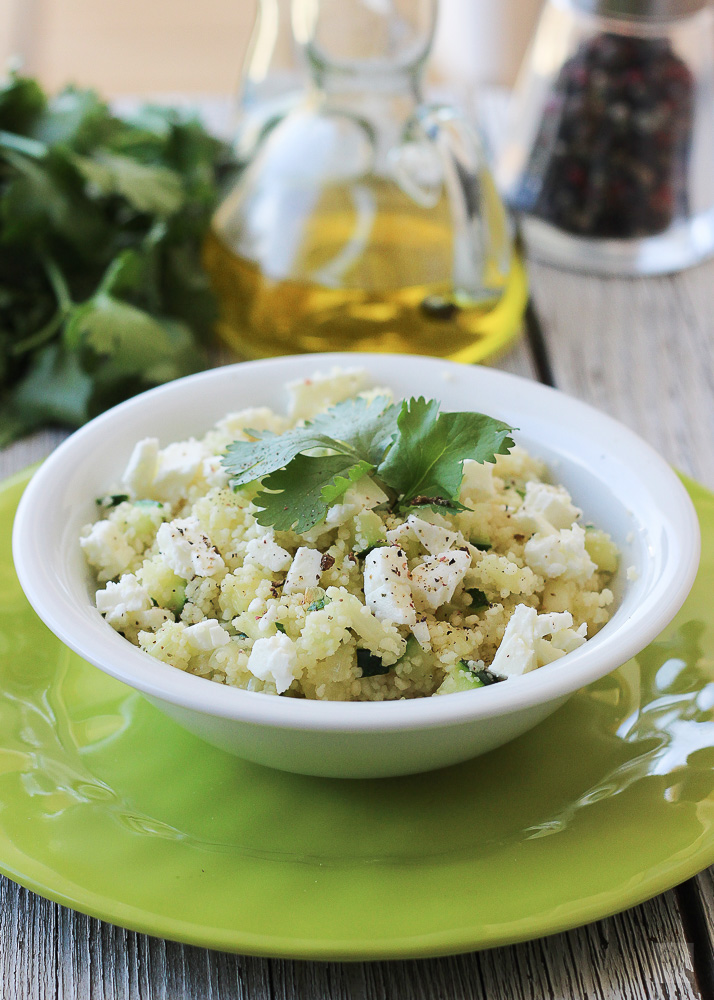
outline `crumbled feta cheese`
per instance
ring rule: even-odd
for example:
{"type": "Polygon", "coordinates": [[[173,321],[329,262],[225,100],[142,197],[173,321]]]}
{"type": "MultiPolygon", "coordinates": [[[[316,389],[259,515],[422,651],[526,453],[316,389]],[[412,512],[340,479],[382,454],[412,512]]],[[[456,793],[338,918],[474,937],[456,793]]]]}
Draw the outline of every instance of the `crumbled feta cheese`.
{"type": "Polygon", "coordinates": [[[196,576],[203,577],[213,576],[225,567],[224,561],[202,530],[197,518],[190,517],[163,523],[160,527],[156,537],[160,553],[171,570],[181,578],[189,580],[196,576]]]}
{"type": "Polygon", "coordinates": [[[433,556],[453,548],[459,542],[463,543],[464,539],[459,532],[451,531],[444,527],[431,523],[412,514],[407,519],[406,523],[416,536],[424,548],[433,556]]]}
{"type": "Polygon", "coordinates": [[[203,462],[209,455],[205,445],[194,439],[170,444],[158,453],[158,464],[152,487],[152,495],[154,499],[163,500],[174,503],[186,495],[188,488],[201,470],[203,462]]]}
{"type": "Polygon", "coordinates": [[[304,592],[308,587],[316,586],[319,581],[322,571],[321,565],[323,556],[319,550],[301,545],[295,553],[283,587],[283,595],[287,596],[296,593],[304,592]]]}
{"type": "Polygon", "coordinates": [[[124,574],[117,583],[109,582],[105,589],[96,591],[96,607],[111,625],[124,621],[127,615],[149,610],[152,606],[149,593],[138,581],[134,574],[124,574]]]}
{"type": "Polygon", "coordinates": [[[516,515],[518,522],[527,530],[536,531],[546,534],[555,530],[570,528],[583,512],[573,504],[570,495],[564,487],[535,482],[527,482],[524,502],[516,515]]]}
{"type": "Polygon", "coordinates": [[[133,629],[157,629],[167,620],[173,620],[173,615],[165,609],[152,606],[150,595],[133,574],[124,574],[118,582],[109,582],[104,590],[97,590],[95,597],[96,608],[105,616],[108,623],[118,630],[133,629]]]}
{"type": "Polygon", "coordinates": [[[306,420],[318,413],[360,392],[367,384],[367,372],[361,368],[341,369],[334,367],[329,373],[316,373],[311,377],[287,383],[290,398],[289,409],[289,416],[292,421],[306,420]]]}
{"type": "Polygon", "coordinates": [[[570,611],[539,614],[536,626],[536,634],[538,638],[542,638],[549,634],[554,635],[560,631],[572,628],[573,620],[570,611]]]}
{"type": "Polygon", "coordinates": [[[493,479],[494,465],[490,463],[480,463],[470,458],[463,461],[462,471],[463,475],[460,490],[460,498],[462,502],[470,501],[487,501],[495,495],[495,485],[493,479]]]}
{"type": "Polygon", "coordinates": [[[456,587],[461,581],[470,567],[471,558],[469,553],[459,549],[428,556],[412,570],[412,591],[418,610],[434,610],[452,599],[456,587]]]}
{"type": "Polygon", "coordinates": [[[230,413],[216,423],[215,427],[217,431],[229,438],[246,437],[246,431],[252,430],[256,431],[269,430],[280,434],[286,427],[285,419],[276,414],[269,407],[256,407],[230,413]]]}
{"type": "Polygon", "coordinates": [[[352,504],[343,503],[331,505],[328,510],[325,519],[325,524],[331,528],[344,524],[356,513],[358,508],[352,504]]]}
{"type": "Polygon", "coordinates": [[[571,652],[578,648],[585,643],[587,635],[587,623],[583,622],[576,631],[571,627],[553,632],[551,640],[552,647],[562,650],[565,653],[571,652]]]}
{"type": "Polygon", "coordinates": [[[98,575],[98,580],[107,580],[117,576],[127,568],[136,555],[135,550],[127,542],[119,526],[109,520],[101,520],[85,529],[88,533],[80,538],[80,544],[89,563],[99,570],[98,575]]]}
{"type": "Polygon", "coordinates": [[[582,583],[589,579],[597,568],[585,549],[585,531],[577,524],[570,529],[563,529],[548,534],[536,533],[524,546],[524,558],[527,565],[535,572],[549,578],[560,577],[582,583]]]}
{"type": "Polygon", "coordinates": [[[256,538],[250,540],[246,546],[245,563],[254,563],[273,572],[278,572],[286,568],[291,562],[290,553],[277,544],[274,539],[274,534],[271,530],[256,538]]]}
{"type": "Polygon", "coordinates": [[[152,489],[158,466],[159,442],[157,438],[146,438],[139,441],[134,447],[122,477],[122,484],[132,498],[150,498],[152,494],[152,489]]]}
{"type": "Polygon", "coordinates": [[[401,523],[394,528],[386,531],[386,540],[390,546],[399,545],[404,545],[413,534],[411,527],[407,520],[401,523]]]}
{"type": "Polygon", "coordinates": [[[415,623],[411,628],[412,633],[424,651],[431,651],[431,642],[428,624],[424,619],[415,623]]]}
{"type": "Polygon", "coordinates": [[[273,679],[279,695],[288,689],[296,674],[297,662],[297,651],[294,643],[286,634],[278,633],[273,636],[257,639],[253,646],[248,660],[247,667],[254,676],[261,680],[273,679]]]}
{"type": "Polygon", "coordinates": [[[348,488],[343,497],[343,503],[352,505],[358,510],[369,510],[385,502],[389,499],[387,495],[370,475],[365,475],[352,486],[348,488]]]}
{"type": "Polygon", "coordinates": [[[551,663],[565,655],[565,651],[556,647],[549,641],[545,639],[536,639],[535,648],[537,659],[537,665],[540,667],[551,663]]]}
{"type": "Polygon", "coordinates": [[[203,459],[201,466],[201,474],[207,485],[211,488],[224,488],[228,485],[230,477],[228,472],[223,467],[220,455],[209,455],[203,459]]]}
{"type": "Polygon", "coordinates": [[[537,610],[521,604],[516,606],[506,627],[503,637],[490,668],[492,672],[507,677],[521,675],[537,668],[536,639],[537,610]]]}
{"type": "MultiPolygon", "coordinates": [[[[461,533],[436,522],[436,520],[430,521],[412,514],[406,520],[386,533],[386,538],[389,544],[405,544],[410,537],[415,537],[430,554],[437,554],[445,551],[457,545],[464,545],[465,541],[461,533]]],[[[440,515],[431,515],[436,519],[440,515]]]]}
{"type": "Polygon", "coordinates": [[[184,634],[195,650],[208,652],[225,645],[230,641],[230,635],[219,623],[216,619],[205,619],[186,628],[184,634]]]}
{"type": "MultiPolygon", "coordinates": [[[[258,619],[258,630],[261,632],[268,632],[273,624],[278,621],[278,615],[283,609],[278,603],[272,603],[265,613],[258,619]]],[[[257,600],[252,602],[248,609],[249,612],[259,610],[263,603],[257,600]]]]}
{"type": "Polygon", "coordinates": [[[364,572],[364,587],[366,603],[372,610],[377,619],[395,624],[414,625],[416,621],[416,614],[411,592],[407,559],[403,550],[395,546],[381,546],[369,552],[365,559],[364,572]]]}
{"type": "Polygon", "coordinates": [[[584,622],[577,630],[572,629],[573,621],[571,612],[549,613],[538,615],[535,609],[521,604],[515,608],[490,668],[495,673],[508,677],[519,675],[552,662],[577,648],[585,642],[587,626],[584,622]],[[551,635],[550,641],[544,638],[551,635]]]}
{"type": "Polygon", "coordinates": [[[639,573],[634,565],[630,565],[626,571],[626,576],[627,580],[631,582],[636,581],[639,577],[639,573]]]}

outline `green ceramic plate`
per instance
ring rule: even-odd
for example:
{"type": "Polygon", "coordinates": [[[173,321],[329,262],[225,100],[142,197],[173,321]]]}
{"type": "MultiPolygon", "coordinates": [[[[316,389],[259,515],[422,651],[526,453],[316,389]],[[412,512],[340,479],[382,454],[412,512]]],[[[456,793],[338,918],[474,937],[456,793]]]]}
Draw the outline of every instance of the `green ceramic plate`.
{"type": "Polygon", "coordinates": [[[714,496],[690,483],[703,529],[704,558],[695,588],[673,626],[637,658],[576,696],[540,727],[499,751],[442,772],[407,778],[354,782],[301,777],[260,768],[214,750],[179,728],[131,689],[107,677],[62,646],[28,607],[11,567],[10,532],[14,509],[27,479],[27,473],[0,487],[0,871],[52,900],[132,929],[199,945],[262,955],[319,959],[366,959],[436,955],[493,946],[556,932],[626,908],[681,881],[714,861],[714,623],[709,621],[714,580],[714,496]]]}

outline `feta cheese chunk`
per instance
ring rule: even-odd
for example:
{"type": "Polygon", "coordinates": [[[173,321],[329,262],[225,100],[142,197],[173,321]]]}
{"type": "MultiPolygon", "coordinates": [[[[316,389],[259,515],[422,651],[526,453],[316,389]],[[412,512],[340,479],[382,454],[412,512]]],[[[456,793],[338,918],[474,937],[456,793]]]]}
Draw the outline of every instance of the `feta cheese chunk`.
{"type": "Polygon", "coordinates": [[[386,532],[386,540],[388,544],[392,546],[397,545],[401,546],[407,543],[408,539],[413,535],[408,519],[386,532]]]}
{"type": "Polygon", "coordinates": [[[279,633],[273,636],[257,639],[253,646],[248,660],[247,667],[254,676],[261,680],[273,680],[279,695],[288,689],[296,674],[297,662],[297,652],[294,642],[285,634],[279,633]]]}
{"type": "Polygon", "coordinates": [[[538,532],[524,546],[524,558],[527,565],[535,572],[548,578],[562,577],[582,584],[591,577],[597,568],[585,549],[585,532],[578,524],[570,528],[546,534],[538,532]]]}
{"type": "Polygon", "coordinates": [[[570,528],[582,514],[581,510],[573,504],[569,493],[564,487],[535,482],[528,482],[523,503],[516,516],[519,523],[528,530],[546,533],[550,531],[570,528]]]}
{"type": "Polygon", "coordinates": [[[158,466],[159,442],[157,438],[146,438],[141,440],[135,445],[121,480],[122,484],[132,498],[151,498],[152,489],[158,466]]]}
{"type": "Polygon", "coordinates": [[[367,374],[365,370],[356,368],[344,369],[333,367],[328,373],[318,372],[308,378],[297,380],[287,383],[290,400],[289,407],[289,416],[292,421],[307,420],[319,412],[328,408],[359,393],[367,385],[367,374]]]}
{"type": "Polygon", "coordinates": [[[587,623],[583,622],[576,631],[571,627],[553,632],[550,642],[552,647],[561,650],[565,653],[571,652],[578,648],[585,643],[587,635],[587,623]]]}
{"type": "Polygon", "coordinates": [[[117,583],[109,582],[105,589],[97,591],[95,597],[96,607],[110,625],[117,630],[156,629],[168,620],[173,620],[172,614],[165,609],[152,606],[150,595],[133,574],[124,574],[117,583]]]}
{"type": "Polygon", "coordinates": [[[272,572],[278,572],[287,568],[291,561],[290,553],[277,544],[274,539],[274,534],[271,530],[247,543],[245,553],[245,562],[256,564],[272,572]]]}
{"type": "Polygon", "coordinates": [[[322,561],[322,554],[319,550],[301,545],[296,551],[288,572],[283,589],[283,595],[287,596],[292,594],[304,592],[307,588],[316,586],[319,581],[322,571],[321,565],[322,561]]]}
{"type": "Polygon", "coordinates": [[[516,606],[506,628],[502,639],[490,668],[492,672],[506,677],[519,676],[538,667],[536,648],[537,633],[536,628],[538,616],[536,610],[526,605],[521,604],[516,606]]]}
{"type": "Polygon", "coordinates": [[[411,627],[412,633],[417,640],[422,649],[427,652],[431,650],[431,639],[428,624],[425,620],[421,620],[411,627]]]}
{"type": "Polygon", "coordinates": [[[89,563],[99,571],[97,575],[99,580],[107,580],[117,576],[127,568],[136,555],[135,551],[125,538],[117,524],[107,520],[101,520],[90,526],[87,534],[80,538],[80,544],[89,563]]]}
{"type": "Polygon", "coordinates": [[[149,610],[152,606],[149,593],[139,582],[134,574],[124,574],[117,583],[109,582],[106,589],[96,591],[96,606],[98,611],[105,616],[106,620],[112,625],[124,621],[127,615],[149,610]]]}
{"type": "Polygon", "coordinates": [[[184,634],[194,650],[207,652],[225,645],[230,641],[230,635],[220,624],[217,619],[205,619],[186,628],[184,634]]]}
{"type": "Polygon", "coordinates": [[[465,459],[462,466],[462,479],[459,497],[464,504],[468,501],[477,502],[487,501],[495,496],[496,491],[493,479],[494,465],[490,463],[480,463],[471,459],[465,459]]]}
{"type": "Polygon", "coordinates": [[[452,548],[459,542],[463,543],[464,539],[459,532],[449,530],[439,525],[431,523],[412,514],[407,519],[407,524],[424,548],[432,555],[436,555],[452,548]]]}
{"type": "Polygon", "coordinates": [[[389,544],[405,544],[410,537],[415,537],[429,553],[434,555],[445,551],[457,545],[464,545],[465,541],[461,533],[433,521],[428,521],[411,513],[406,520],[387,532],[386,537],[389,544]]]}
{"type": "Polygon", "coordinates": [[[331,528],[339,526],[347,522],[356,513],[357,509],[353,504],[340,503],[330,506],[325,517],[325,524],[331,528]]]}
{"type": "Polygon", "coordinates": [[[573,620],[570,612],[538,614],[535,609],[521,604],[515,608],[490,668],[492,672],[508,677],[516,676],[550,663],[577,648],[585,642],[587,627],[585,623],[576,630],[572,628],[573,620]],[[550,634],[551,640],[545,639],[550,634]]]}
{"type": "Polygon", "coordinates": [[[193,439],[170,444],[159,452],[157,470],[151,490],[151,494],[154,499],[175,503],[187,494],[188,488],[201,470],[205,458],[209,457],[209,453],[205,445],[193,439]]]}
{"type": "Polygon", "coordinates": [[[416,614],[411,591],[407,558],[403,550],[396,546],[383,546],[370,551],[365,559],[364,572],[364,588],[366,602],[378,620],[393,623],[413,626],[416,622],[416,614]]]}
{"type": "Polygon", "coordinates": [[[255,407],[229,413],[215,425],[217,431],[230,439],[238,438],[246,439],[250,430],[258,431],[269,430],[279,434],[286,430],[286,421],[267,407],[255,407]]]}
{"type": "Polygon", "coordinates": [[[202,469],[204,460],[212,457],[204,444],[193,439],[172,443],[160,451],[158,438],[145,438],[135,445],[122,478],[122,484],[132,498],[153,499],[174,503],[185,497],[187,489],[202,469]]]}
{"type": "Polygon", "coordinates": [[[471,564],[471,558],[469,553],[459,549],[426,557],[423,562],[412,570],[412,592],[418,610],[434,610],[452,599],[456,587],[464,577],[471,564]]]}
{"type": "Polygon", "coordinates": [[[369,476],[365,476],[360,479],[344,493],[341,503],[336,503],[329,507],[325,520],[325,524],[331,527],[340,526],[359,513],[371,509],[388,500],[386,493],[369,476]]]}
{"type": "Polygon", "coordinates": [[[343,498],[343,503],[352,505],[358,510],[369,510],[388,501],[388,496],[370,475],[365,475],[346,491],[343,498]]]}
{"type": "Polygon", "coordinates": [[[195,577],[211,577],[225,568],[225,563],[220,555],[203,532],[197,518],[189,517],[163,523],[159,528],[156,538],[160,552],[169,568],[181,578],[189,580],[195,577]]]}
{"type": "Polygon", "coordinates": [[[209,455],[202,460],[201,469],[201,474],[207,485],[212,488],[227,488],[230,477],[228,472],[223,468],[220,455],[209,455]]]}

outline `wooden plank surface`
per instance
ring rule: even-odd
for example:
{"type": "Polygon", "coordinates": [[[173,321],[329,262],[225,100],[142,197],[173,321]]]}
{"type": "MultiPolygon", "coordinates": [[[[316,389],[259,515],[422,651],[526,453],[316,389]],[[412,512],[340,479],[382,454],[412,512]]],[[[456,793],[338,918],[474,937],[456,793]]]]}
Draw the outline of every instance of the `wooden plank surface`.
{"type": "MultiPolygon", "coordinates": [[[[0,879],[0,997],[4,1000],[42,1000],[46,998],[109,1000],[234,1000],[320,1000],[349,998],[535,1000],[577,998],[639,1000],[710,998],[702,955],[696,973],[690,952],[692,913],[683,922],[676,893],[670,892],[628,912],[574,931],[518,946],[445,959],[386,963],[309,963],[249,958],[211,952],[137,935],[68,910],[0,879]]],[[[551,365],[558,386],[591,401],[633,426],[681,468],[714,483],[714,445],[711,382],[712,364],[711,297],[714,293],[714,264],[674,279],[636,282],[600,281],[533,265],[531,276],[551,365]]],[[[0,453],[0,477],[40,458],[53,448],[62,435],[47,431],[0,453]]],[[[523,339],[496,366],[533,378],[536,371],[534,357],[523,339]]],[[[703,912],[714,914],[714,884],[709,874],[697,886],[703,912]]],[[[707,932],[714,938],[714,915],[707,932]]]]}
{"type": "Polygon", "coordinates": [[[545,333],[549,358],[558,387],[595,405],[637,431],[675,466],[714,488],[714,261],[677,276],[652,279],[593,278],[532,263],[531,278],[536,305],[545,333]]]}
{"type": "Polygon", "coordinates": [[[3,879],[0,883],[0,987],[3,1000],[184,1000],[381,1000],[585,1000],[665,1000],[698,1000],[693,971],[671,894],[666,894],[639,908],[575,931],[507,948],[443,959],[365,963],[320,963],[261,959],[217,953],[134,934],[54,905],[3,879]]]}

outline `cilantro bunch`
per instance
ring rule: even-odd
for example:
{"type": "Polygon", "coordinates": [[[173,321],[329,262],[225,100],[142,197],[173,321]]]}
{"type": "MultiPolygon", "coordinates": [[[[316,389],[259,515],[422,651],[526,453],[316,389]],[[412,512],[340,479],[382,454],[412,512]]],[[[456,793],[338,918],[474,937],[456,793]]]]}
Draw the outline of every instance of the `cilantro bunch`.
{"type": "Polygon", "coordinates": [[[201,246],[217,196],[217,173],[227,159],[225,146],[205,133],[199,122],[182,119],[174,110],[145,107],[131,119],[117,118],[94,92],[70,88],[51,99],[30,79],[12,75],[0,88],[0,446],[47,422],[73,427],[135,392],[205,367],[203,348],[214,320],[215,304],[200,258],[201,246]]]}
{"type": "Polygon", "coordinates": [[[465,459],[493,463],[497,454],[505,454],[514,446],[509,425],[478,412],[439,412],[439,401],[415,397],[395,405],[385,397],[366,398],[356,397],[337,404],[312,420],[278,435],[268,431],[249,431],[253,441],[233,441],[222,460],[234,489],[258,480],[262,485],[253,502],[259,509],[256,519],[261,525],[302,533],[325,519],[329,506],[339,501],[354,482],[370,474],[388,495],[392,509],[424,507],[451,512],[467,509],[458,500],[465,459]]]}

